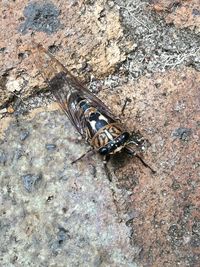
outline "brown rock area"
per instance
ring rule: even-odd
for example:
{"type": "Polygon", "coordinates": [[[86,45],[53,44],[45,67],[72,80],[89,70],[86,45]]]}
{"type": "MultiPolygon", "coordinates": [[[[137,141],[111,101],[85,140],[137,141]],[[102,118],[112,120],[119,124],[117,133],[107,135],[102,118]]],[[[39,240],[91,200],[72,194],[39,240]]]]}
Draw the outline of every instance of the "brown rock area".
{"type": "Polygon", "coordinates": [[[157,1],[153,1],[153,7],[155,11],[160,12],[165,11],[170,13],[165,17],[166,22],[169,23],[173,23],[176,27],[181,28],[188,28],[192,30],[195,30],[198,34],[200,31],[200,4],[199,0],[166,0],[168,1],[162,0],[155,0],[157,1]]]}
{"type": "Polygon", "coordinates": [[[57,56],[61,58],[63,63],[70,69],[76,69],[82,77],[81,72],[91,70],[96,77],[100,77],[113,72],[116,65],[125,60],[126,54],[135,49],[135,44],[131,41],[126,40],[123,35],[123,30],[120,22],[119,11],[115,6],[106,4],[104,0],[89,4],[84,1],[73,2],[55,1],[48,2],[42,1],[34,1],[27,4],[27,1],[16,1],[12,2],[8,1],[3,2],[0,7],[0,12],[2,19],[0,32],[1,36],[0,47],[0,65],[1,71],[0,73],[2,81],[0,89],[0,106],[13,96],[13,92],[21,92],[23,98],[33,93],[42,86],[35,77],[37,70],[33,67],[29,58],[32,40],[45,45],[52,52],[57,51],[57,56]],[[30,34],[35,33],[35,37],[30,34]]]}
{"type": "Polygon", "coordinates": [[[200,73],[199,0],[186,1],[156,0],[151,1],[129,0],[95,0],[5,1],[0,4],[0,89],[0,211],[1,219],[0,266],[32,266],[69,267],[73,266],[90,267],[176,267],[199,267],[200,257],[200,202],[199,177],[200,157],[199,143],[200,131],[200,73]],[[82,139],[65,116],[59,109],[47,87],[36,63],[39,57],[33,53],[34,42],[41,43],[93,92],[110,107],[114,114],[119,115],[129,130],[135,132],[146,141],[142,151],[138,146],[139,155],[157,173],[153,174],[138,157],[132,157],[123,153],[113,156],[108,164],[108,171],[104,168],[102,158],[97,153],[90,154],[73,165],[71,163],[90,148],[82,139]]]}
{"type": "MultiPolygon", "coordinates": [[[[132,214],[132,218],[127,223],[132,229],[131,242],[139,247],[136,260],[144,266],[198,266],[199,260],[199,253],[200,237],[199,230],[200,216],[199,209],[200,201],[199,197],[200,191],[200,182],[199,169],[200,155],[199,144],[200,130],[199,126],[200,112],[200,97],[199,92],[200,74],[192,69],[186,68],[179,71],[169,71],[168,73],[155,75],[151,78],[141,78],[138,83],[132,84],[118,91],[119,95],[116,100],[117,103],[123,103],[123,99],[128,95],[132,101],[127,107],[125,114],[127,120],[127,124],[139,130],[150,142],[151,146],[145,156],[145,160],[157,171],[157,175],[151,176],[137,160],[135,164],[131,161],[123,163],[123,167],[116,163],[115,168],[116,182],[119,188],[125,188],[132,192],[131,197],[131,201],[128,203],[127,212],[132,214]]],[[[114,96],[109,97],[111,103],[114,96]]]]}
{"type": "Polygon", "coordinates": [[[9,233],[2,244],[4,248],[10,247],[15,253],[10,254],[4,249],[2,266],[11,262],[26,266],[34,261],[39,267],[40,264],[53,265],[55,255],[58,266],[73,266],[77,264],[83,266],[93,266],[94,262],[105,264],[105,266],[198,266],[200,237],[199,226],[200,221],[199,206],[199,128],[200,108],[199,90],[200,74],[192,68],[183,68],[148,77],[144,77],[134,83],[130,82],[126,86],[116,87],[114,92],[106,88],[98,95],[112,108],[115,113],[119,113],[127,95],[130,99],[124,111],[124,119],[129,129],[137,129],[149,142],[150,146],[143,155],[145,161],[157,171],[154,175],[136,158],[130,158],[124,155],[117,155],[109,164],[111,182],[107,180],[101,157],[93,155],[77,163],[76,168],[69,163],[88,148],[79,139],[65,115],[57,111],[54,105],[31,112],[28,117],[13,116],[10,121],[6,118],[2,120],[1,133],[1,170],[2,210],[4,227],[3,234],[9,233]],[[67,265],[63,264],[67,255],[67,265]],[[34,254],[38,255],[36,260],[34,254]],[[11,245],[9,240],[13,240],[11,245]]]}

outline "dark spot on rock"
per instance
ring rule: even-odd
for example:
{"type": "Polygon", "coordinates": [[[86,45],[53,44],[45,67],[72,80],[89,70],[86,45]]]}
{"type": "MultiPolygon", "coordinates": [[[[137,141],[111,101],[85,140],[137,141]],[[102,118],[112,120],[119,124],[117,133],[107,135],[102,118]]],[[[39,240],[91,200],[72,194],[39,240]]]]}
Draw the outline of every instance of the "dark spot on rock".
{"type": "Polygon", "coordinates": [[[52,151],[56,149],[56,145],[54,144],[46,144],[45,147],[48,151],[52,151]]]}
{"type": "Polygon", "coordinates": [[[25,57],[24,58],[24,53],[20,52],[22,53],[18,53],[18,59],[24,59],[25,57]]]}
{"type": "Polygon", "coordinates": [[[93,260],[93,265],[94,267],[98,267],[103,266],[102,262],[103,264],[103,260],[101,256],[102,255],[95,255],[94,262],[93,260]]]}
{"type": "Polygon", "coordinates": [[[65,207],[62,208],[63,213],[66,213],[68,209],[65,207]]]}
{"type": "Polygon", "coordinates": [[[20,134],[20,140],[23,141],[29,136],[29,132],[27,131],[22,131],[20,134]]]}
{"type": "Polygon", "coordinates": [[[5,152],[2,150],[0,150],[0,164],[5,165],[5,164],[7,160],[7,158],[5,152]]]}
{"type": "Polygon", "coordinates": [[[57,228],[59,229],[59,230],[57,234],[56,240],[52,242],[50,247],[51,247],[52,252],[56,255],[57,255],[59,250],[65,241],[70,238],[69,231],[62,227],[57,228]]]}
{"type": "Polygon", "coordinates": [[[133,226],[133,222],[134,218],[132,218],[130,219],[125,222],[126,226],[131,227],[133,226]]]}
{"type": "Polygon", "coordinates": [[[195,207],[191,204],[188,204],[184,206],[183,209],[183,213],[184,219],[188,218],[191,214],[194,208],[195,207]]]}
{"type": "Polygon", "coordinates": [[[48,46],[48,51],[53,54],[60,50],[60,47],[57,45],[53,44],[53,45],[48,46]]]}
{"type": "Polygon", "coordinates": [[[64,174],[60,176],[59,179],[65,181],[66,181],[70,178],[66,175],[64,174]]]}
{"type": "Polygon", "coordinates": [[[168,230],[168,233],[171,238],[171,242],[173,245],[180,246],[182,244],[183,240],[183,238],[184,232],[182,228],[175,224],[173,224],[173,226],[172,224],[168,230]]]}
{"type": "Polygon", "coordinates": [[[29,56],[29,53],[27,52],[22,52],[18,53],[18,58],[19,60],[23,60],[29,56]]]}
{"type": "Polygon", "coordinates": [[[157,82],[154,84],[156,88],[160,88],[161,84],[160,82],[157,82]]]}
{"type": "Polygon", "coordinates": [[[192,231],[195,235],[196,234],[200,236],[200,220],[197,219],[193,225],[192,226],[192,231]]]}
{"type": "Polygon", "coordinates": [[[14,154],[14,159],[18,160],[19,159],[24,155],[24,151],[20,148],[16,150],[14,154]]]}
{"type": "Polygon", "coordinates": [[[58,239],[58,243],[61,244],[67,239],[70,238],[69,231],[62,227],[60,227],[59,230],[57,237],[58,239]]]}
{"type": "Polygon", "coordinates": [[[192,236],[190,243],[192,247],[200,247],[200,236],[195,234],[195,235],[192,236]]]}
{"type": "Polygon", "coordinates": [[[91,165],[89,165],[89,168],[90,172],[95,179],[97,175],[97,170],[95,166],[91,165]]]}
{"type": "Polygon", "coordinates": [[[85,61],[86,62],[82,62],[80,70],[81,71],[85,70],[87,66],[87,62],[85,61]]]}
{"type": "Polygon", "coordinates": [[[96,0],[86,0],[86,4],[89,5],[94,5],[95,1],[96,0]]]}
{"type": "Polygon", "coordinates": [[[200,10],[197,9],[193,9],[192,11],[192,15],[199,16],[200,16],[200,10]]]}
{"type": "Polygon", "coordinates": [[[25,188],[28,192],[32,192],[36,189],[37,189],[39,185],[42,178],[42,175],[27,174],[23,176],[22,177],[23,183],[25,188]]]}
{"type": "Polygon", "coordinates": [[[181,128],[176,129],[172,134],[173,137],[176,137],[183,141],[188,141],[189,138],[192,133],[192,130],[188,128],[181,127],[181,128]]]}
{"type": "Polygon", "coordinates": [[[48,34],[51,34],[57,31],[61,25],[59,20],[58,17],[60,13],[60,11],[53,3],[49,2],[45,2],[41,3],[39,1],[37,2],[32,2],[27,5],[24,10],[25,21],[22,23],[19,29],[23,34],[26,34],[29,30],[41,32],[44,32],[48,34]]]}
{"type": "Polygon", "coordinates": [[[177,181],[177,180],[174,179],[172,183],[172,186],[171,186],[174,191],[178,190],[178,188],[179,190],[181,186],[180,185],[177,181]]]}
{"type": "Polygon", "coordinates": [[[46,201],[49,202],[55,197],[52,195],[50,197],[49,195],[46,201]]]}
{"type": "Polygon", "coordinates": [[[0,48],[0,53],[4,53],[6,49],[7,48],[4,47],[0,48]]]}

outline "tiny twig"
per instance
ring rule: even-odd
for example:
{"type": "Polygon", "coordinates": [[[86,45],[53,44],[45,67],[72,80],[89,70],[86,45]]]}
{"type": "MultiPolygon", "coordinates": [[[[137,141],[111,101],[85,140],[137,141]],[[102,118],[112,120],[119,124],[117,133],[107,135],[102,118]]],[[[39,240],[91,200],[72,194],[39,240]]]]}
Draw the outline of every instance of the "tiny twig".
{"type": "Polygon", "coordinates": [[[131,101],[131,99],[127,97],[126,97],[123,107],[122,106],[121,114],[124,115],[124,111],[126,107],[128,102],[130,103],[131,101]]]}

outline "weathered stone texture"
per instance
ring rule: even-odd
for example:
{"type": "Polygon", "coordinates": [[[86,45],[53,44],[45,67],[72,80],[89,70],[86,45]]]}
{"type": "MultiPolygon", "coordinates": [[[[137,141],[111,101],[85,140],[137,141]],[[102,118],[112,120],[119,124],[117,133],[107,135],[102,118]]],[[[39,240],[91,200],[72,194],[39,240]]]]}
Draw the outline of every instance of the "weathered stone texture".
{"type": "MultiPolygon", "coordinates": [[[[130,128],[137,128],[152,144],[145,156],[145,159],[157,172],[156,176],[151,176],[136,158],[134,165],[132,161],[124,162],[122,167],[119,163],[115,163],[115,174],[117,178],[117,183],[120,188],[127,188],[132,191],[132,204],[129,203],[129,213],[132,214],[132,219],[127,223],[132,226],[132,242],[139,246],[138,262],[142,263],[145,266],[198,266],[199,260],[199,230],[195,231],[200,220],[199,206],[200,202],[199,195],[199,183],[200,179],[199,172],[199,165],[200,159],[199,144],[200,130],[199,126],[200,112],[200,97],[199,93],[200,73],[190,68],[185,68],[179,71],[170,71],[166,73],[154,75],[152,78],[142,78],[136,83],[129,85],[121,90],[114,103],[122,104],[126,96],[130,97],[131,101],[128,105],[125,111],[125,117],[130,128]]],[[[112,104],[113,94],[109,98],[108,103],[112,104]]],[[[120,111],[116,104],[116,110],[120,111]]]]}
{"type": "Polygon", "coordinates": [[[0,72],[3,82],[0,93],[0,106],[14,94],[12,92],[21,90],[24,97],[34,93],[42,85],[34,78],[38,70],[31,64],[30,50],[33,44],[32,41],[43,44],[53,52],[57,51],[58,58],[62,58],[62,62],[70,69],[75,69],[82,76],[81,72],[91,70],[96,77],[100,77],[106,74],[112,73],[115,69],[116,65],[125,60],[126,54],[135,49],[135,44],[131,41],[126,40],[123,35],[123,30],[120,21],[118,7],[106,4],[103,0],[90,5],[83,1],[74,2],[66,1],[53,1],[49,3],[44,1],[26,3],[28,1],[7,2],[3,2],[0,8],[0,14],[2,14],[0,46],[1,51],[0,58],[0,72]],[[35,37],[30,34],[34,32],[35,37]]]}
{"type": "Polygon", "coordinates": [[[55,0],[51,1],[1,1],[0,14],[2,21],[0,29],[0,151],[1,249],[0,266],[55,266],[64,267],[79,266],[132,267],[137,266],[198,267],[200,260],[199,168],[200,164],[199,142],[200,130],[200,103],[199,86],[200,82],[199,39],[199,1],[148,1],[105,1],[67,1],[55,0]],[[89,146],[82,142],[66,117],[51,100],[51,93],[47,99],[43,94],[35,96],[35,93],[47,86],[34,63],[39,58],[31,52],[33,41],[41,43],[78,77],[92,87],[98,95],[116,114],[120,115],[130,130],[137,130],[146,138],[147,146],[142,157],[157,173],[153,175],[141,162],[138,158],[131,158],[125,155],[116,155],[108,165],[110,173],[106,173],[101,158],[97,155],[90,155],[72,167],[71,162],[87,150],[89,146]],[[127,104],[122,116],[121,110],[128,97],[127,104]]]}
{"type": "Polygon", "coordinates": [[[199,258],[199,159],[199,89],[200,73],[191,68],[185,68],[142,78],[137,82],[118,87],[113,90],[105,89],[98,95],[118,114],[126,97],[131,98],[123,114],[129,129],[138,129],[151,145],[143,156],[145,161],[158,172],[154,175],[136,158],[131,158],[121,155],[113,159],[109,164],[112,181],[108,181],[103,167],[101,158],[96,155],[90,155],[73,166],[69,163],[88,148],[78,139],[78,135],[73,129],[65,115],[55,110],[55,105],[30,113],[30,118],[20,117],[2,120],[1,133],[1,152],[0,156],[1,172],[2,219],[4,240],[2,244],[3,254],[2,267],[9,263],[30,266],[45,264],[52,267],[54,263],[60,266],[71,266],[77,264],[84,266],[92,266],[98,263],[108,266],[198,266],[199,258]]]}
{"type": "Polygon", "coordinates": [[[158,12],[165,11],[169,13],[165,18],[166,22],[169,23],[173,23],[176,27],[181,28],[188,28],[198,33],[200,32],[200,4],[199,0],[169,0],[154,0],[152,4],[154,9],[158,12]]]}

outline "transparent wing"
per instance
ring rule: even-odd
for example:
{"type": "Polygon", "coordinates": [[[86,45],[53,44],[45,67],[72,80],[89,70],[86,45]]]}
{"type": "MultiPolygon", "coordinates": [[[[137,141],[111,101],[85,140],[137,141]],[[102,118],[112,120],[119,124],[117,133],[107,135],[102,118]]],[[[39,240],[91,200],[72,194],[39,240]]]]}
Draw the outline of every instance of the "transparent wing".
{"type": "Polygon", "coordinates": [[[101,100],[94,95],[79,82],[59,61],[41,45],[38,43],[34,49],[35,63],[44,79],[47,83],[50,89],[64,112],[81,135],[84,135],[86,122],[84,117],[80,113],[80,109],[77,108],[80,98],[87,99],[88,103],[92,106],[96,108],[103,114],[108,118],[113,121],[117,121],[118,120],[101,100]]]}

